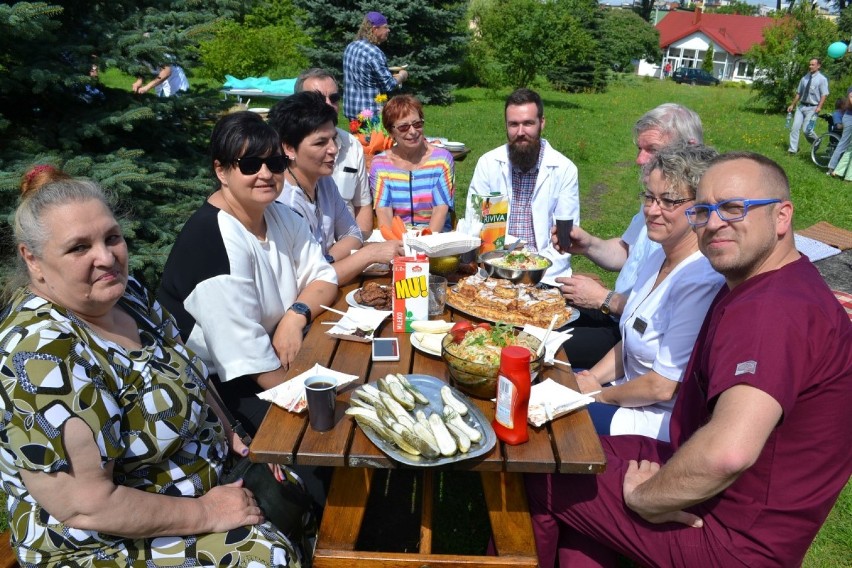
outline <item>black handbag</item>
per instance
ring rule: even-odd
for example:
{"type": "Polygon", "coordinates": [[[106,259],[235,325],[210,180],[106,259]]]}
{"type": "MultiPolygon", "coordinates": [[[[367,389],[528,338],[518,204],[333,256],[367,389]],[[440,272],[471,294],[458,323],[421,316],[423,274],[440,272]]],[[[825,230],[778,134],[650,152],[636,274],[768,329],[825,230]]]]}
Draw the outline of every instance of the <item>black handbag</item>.
{"type": "MultiPolygon", "coordinates": [[[[243,486],[251,490],[258,505],[268,520],[295,545],[300,546],[304,556],[302,566],[310,567],[317,530],[318,506],[308,492],[304,483],[295,471],[284,465],[279,466],[285,478],[279,483],[266,463],[253,462],[249,457],[236,458],[220,477],[220,484],[228,484],[243,478],[243,486]]],[[[248,446],[251,440],[241,423],[232,416],[215,390],[211,385],[209,391],[230,422],[231,428],[242,440],[248,446]]]]}

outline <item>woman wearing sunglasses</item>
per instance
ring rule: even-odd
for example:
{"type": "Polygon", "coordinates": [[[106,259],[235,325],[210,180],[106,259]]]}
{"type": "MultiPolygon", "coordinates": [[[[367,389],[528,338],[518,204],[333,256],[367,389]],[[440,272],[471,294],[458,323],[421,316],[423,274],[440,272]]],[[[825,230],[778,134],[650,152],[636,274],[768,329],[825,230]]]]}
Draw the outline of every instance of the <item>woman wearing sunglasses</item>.
{"type": "Polygon", "coordinates": [[[416,98],[407,95],[393,97],[384,107],[382,113],[382,123],[396,143],[392,148],[373,158],[370,170],[370,182],[374,197],[374,204],[379,225],[391,225],[393,216],[399,216],[406,224],[421,228],[428,227],[433,233],[452,230],[450,211],[453,207],[454,181],[454,161],[451,153],[442,148],[437,148],[428,143],[423,134],[424,120],[422,105],[416,98]]]}
{"type": "Polygon", "coordinates": [[[338,291],[335,270],[327,263],[306,222],[288,207],[275,201],[281,191],[286,165],[277,133],[255,113],[244,111],[222,117],[214,128],[211,141],[212,169],[219,185],[217,189],[185,224],[175,243],[165,267],[158,299],[177,319],[183,340],[207,365],[225,403],[253,436],[270,405],[255,395],[284,381],[289,366],[301,347],[303,331],[323,305],[333,302],[338,291]]]}
{"type": "Polygon", "coordinates": [[[285,163],[284,187],[279,200],[291,207],[306,220],[327,261],[333,265],[341,284],[350,282],[372,264],[388,264],[403,252],[401,241],[391,241],[363,246],[362,233],[340,194],[332,176],[338,151],[335,124],[337,113],[318,92],[304,91],[283,99],[274,106],[269,115],[269,123],[278,133],[282,141],[285,163]]]}

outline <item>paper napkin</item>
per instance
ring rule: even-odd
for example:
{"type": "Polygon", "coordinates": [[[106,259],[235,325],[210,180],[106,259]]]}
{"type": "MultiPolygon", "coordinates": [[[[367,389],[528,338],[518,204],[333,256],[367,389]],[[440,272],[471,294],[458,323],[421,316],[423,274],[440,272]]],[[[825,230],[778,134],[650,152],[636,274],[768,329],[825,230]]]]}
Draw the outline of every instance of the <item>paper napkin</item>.
{"type": "Polygon", "coordinates": [[[594,402],[594,398],[580,393],[557,383],[550,378],[542,382],[532,386],[530,395],[528,411],[528,420],[530,424],[538,427],[556,418],[594,402]]]}
{"type": "Polygon", "coordinates": [[[277,386],[257,394],[260,399],[268,401],[291,412],[300,413],[305,410],[307,406],[304,383],[307,378],[315,376],[331,377],[336,379],[338,388],[358,378],[358,376],[343,373],[326,368],[317,363],[314,367],[287,381],[277,386]]]}
{"type": "Polygon", "coordinates": [[[449,231],[451,232],[439,233],[423,236],[410,235],[406,240],[408,246],[415,250],[426,254],[431,257],[434,256],[447,256],[466,253],[479,247],[481,243],[480,238],[471,236],[458,231],[449,231]]]}
{"type": "MultiPolygon", "coordinates": [[[[545,351],[544,364],[552,364],[557,351],[563,343],[572,337],[572,334],[565,332],[558,332],[554,330],[550,332],[545,345],[545,351]]],[[[541,340],[543,339],[547,331],[547,329],[528,324],[521,330],[541,340]]]]}
{"type": "Polygon", "coordinates": [[[349,307],[345,315],[335,325],[325,332],[341,339],[362,342],[371,342],[376,330],[385,318],[389,317],[392,313],[391,311],[377,310],[369,308],[349,307]],[[359,328],[367,332],[365,336],[355,334],[359,328]]]}

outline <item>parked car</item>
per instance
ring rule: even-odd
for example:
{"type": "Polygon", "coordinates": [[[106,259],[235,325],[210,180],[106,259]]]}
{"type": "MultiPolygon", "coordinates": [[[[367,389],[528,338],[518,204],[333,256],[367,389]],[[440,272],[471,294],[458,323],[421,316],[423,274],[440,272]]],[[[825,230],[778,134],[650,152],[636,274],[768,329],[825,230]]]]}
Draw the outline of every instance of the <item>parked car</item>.
{"type": "Polygon", "coordinates": [[[674,72],[672,76],[675,82],[680,83],[687,83],[691,85],[718,85],[721,81],[705,70],[698,68],[680,67],[674,72]]]}

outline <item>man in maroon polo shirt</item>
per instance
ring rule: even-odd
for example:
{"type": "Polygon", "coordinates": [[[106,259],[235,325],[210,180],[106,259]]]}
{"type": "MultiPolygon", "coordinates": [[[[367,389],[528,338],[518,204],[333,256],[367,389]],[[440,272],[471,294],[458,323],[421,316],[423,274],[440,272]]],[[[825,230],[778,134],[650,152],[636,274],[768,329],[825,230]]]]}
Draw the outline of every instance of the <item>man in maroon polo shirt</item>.
{"type": "Polygon", "coordinates": [[[671,445],[637,436],[602,437],[608,460],[606,473],[599,475],[528,475],[527,487],[541,566],[560,566],[616,566],[618,552],[648,566],[798,566],[852,471],[852,453],[848,449],[852,423],[847,416],[852,397],[852,324],[812,264],[795,250],[792,225],[793,210],[786,175],[775,162],[754,153],[731,153],[720,156],[701,179],[695,204],[686,213],[698,237],[700,249],[727,281],[706,315],[671,419],[671,445]]]}

